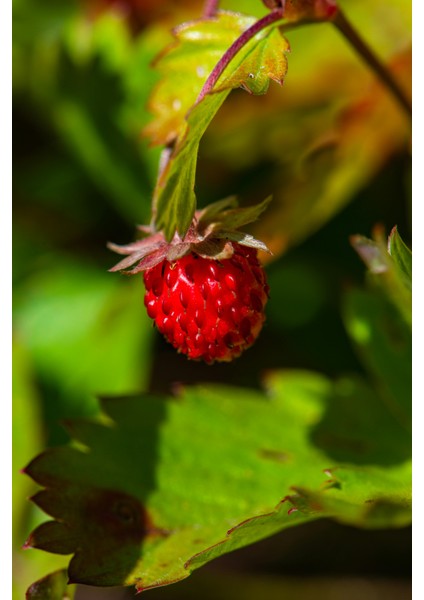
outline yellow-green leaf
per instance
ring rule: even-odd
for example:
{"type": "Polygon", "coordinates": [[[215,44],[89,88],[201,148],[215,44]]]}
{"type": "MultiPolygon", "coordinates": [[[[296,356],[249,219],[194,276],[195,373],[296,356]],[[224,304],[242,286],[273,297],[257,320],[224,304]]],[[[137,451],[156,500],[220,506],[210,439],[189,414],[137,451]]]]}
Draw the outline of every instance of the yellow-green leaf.
{"type": "Polygon", "coordinates": [[[234,13],[220,12],[217,18],[181,26],[176,32],[178,40],[159,61],[164,77],[150,100],[160,113],[147,132],[158,143],[174,143],[174,147],[166,158],[166,163],[159,177],[154,194],[154,218],[156,228],[164,231],[167,238],[171,239],[176,230],[182,236],[186,233],[196,208],[195,181],[198,148],[202,136],[231,89],[242,86],[255,93],[266,93],[270,78],[282,83],[287,69],[285,54],[288,48],[287,42],[276,28],[269,28],[261,31],[242,47],[223,72],[213,93],[195,104],[207,76],[224,52],[255,19],[234,13]]]}

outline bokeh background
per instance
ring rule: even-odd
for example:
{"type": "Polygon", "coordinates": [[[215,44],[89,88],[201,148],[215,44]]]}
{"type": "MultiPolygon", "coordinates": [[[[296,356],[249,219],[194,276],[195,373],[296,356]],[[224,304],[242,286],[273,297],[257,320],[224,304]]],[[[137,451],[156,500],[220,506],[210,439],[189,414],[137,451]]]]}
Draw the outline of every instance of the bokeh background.
{"type": "MultiPolygon", "coordinates": [[[[273,257],[264,256],[271,292],[266,325],[256,345],[235,363],[210,366],[187,361],[158,336],[144,312],[142,279],[107,273],[117,259],[106,247],[106,242],[126,243],[135,238],[135,224],[149,223],[151,198],[161,148],[150,147],[142,129],[151,121],[147,100],[159,76],[151,67],[152,59],[172,40],[171,27],[202,14],[201,1],[108,0],[13,0],[13,108],[14,394],[13,455],[14,598],[23,598],[28,584],[66,563],[65,558],[21,548],[29,532],[46,517],[26,499],[35,491],[32,483],[18,471],[42,449],[68,441],[60,420],[97,413],[97,396],[153,390],[168,392],[176,382],[220,381],[259,388],[263,373],[274,368],[307,368],[335,376],[362,370],[343,326],[343,291],[364,281],[364,268],[349,243],[350,234],[371,235],[376,223],[389,231],[396,223],[405,242],[411,243],[410,176],[410,124],[408,118],[336,30],[326,23],[289,32],[289,70],[283,89],[272,83],[266,96],[254,97],[241,90],[233,91],[201,142],[196,189],[200,206],[236,193],[242,204],[260,201],[271,192],[275,198],[266,216],[250,230],[273,249],[273,257]]],[[[177,585],[149,592],[153,598],[251,598],[258,597],[402,599],[410,596],[410,529],[368,532],[322,521],[288,531],[216,561],[177,585]]],[[[407,94],[410,90],[411,3],[407,0],[343,0],[340,5],[369,44],[392,69],[407,94]]],[[[134,597],[130,590],[98,590],[80,586],[76,599],[114,599],[134,597]]],[[[259,0],[226,0],[221,6],[259,16],[266,10],[259,0]]]]}

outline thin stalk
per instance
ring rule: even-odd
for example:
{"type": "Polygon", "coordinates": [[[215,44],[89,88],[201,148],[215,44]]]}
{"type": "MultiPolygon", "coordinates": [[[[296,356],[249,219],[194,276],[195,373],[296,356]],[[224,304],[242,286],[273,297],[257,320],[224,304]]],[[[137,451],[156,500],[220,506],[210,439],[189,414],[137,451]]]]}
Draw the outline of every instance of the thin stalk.
{"type": "MultiPolygon", "coordinates": [[[[280,28],[285,31],[295,29],[300,26],[321,22],[332,22],[335,26],[367,64],[376,74],[396,99],[410,119],[412,115],[412,106],[411,101],[404,92],[388,68],[376,55],[351,24],[339,7],[331,18],[315,19],[303,19],[299,21],[287,22],[280,28]]],[[[284,2],[282,7],[275,9],[256,22],[241,35],[227,50],[211,72],[199,94],[195,104],[200,102],[206,95],[212,91],[220,76],[237,53],[260,31],[284,18],[284,2]]],[[[216,12],[219,0],[207,0],[204,11],[204,16],[213,16],[216,12]]]]}
{"type": "Polygon", "coordinates": [[[374,53],[347,19],[341,10],[339,9],[333,18],[332,22],[363,59],[374,71],[387,88],[398,101],[408,116],[412,118],[412,107],[410,99],[407,97],[387,67],[374,53]]]}
{"type": "Polygon", "coordinates": [[[206,81],[196,101],[196,104],[200,102],[207,94],[211,92],[219,78],[225,69],[238,52],[259,32],[272,24],[282,19],[283,19],[284,13],[283,9],[275,9],[257,21],[250,27],[243,32],[239,38],[237,38],[224,54],[212,71],[206,81]]]}
{"type": "Polygon", "coordinates": [[[210,18],[215,16],[217,12],[219,4],[219,0],[206,0],[203,11],[203,17],[206,18],[210,18]]]}

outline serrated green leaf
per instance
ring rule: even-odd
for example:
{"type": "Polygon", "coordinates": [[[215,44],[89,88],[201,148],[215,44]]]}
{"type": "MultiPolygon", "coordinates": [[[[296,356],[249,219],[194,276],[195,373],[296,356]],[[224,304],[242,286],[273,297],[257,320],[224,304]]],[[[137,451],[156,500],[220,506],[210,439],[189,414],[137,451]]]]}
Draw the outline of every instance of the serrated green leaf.
{"type": "Polygon", "coordinates": [[[328,479],[322,483],[321,490],[292,486],[291,493],[282,500],[272,512],[247,519],[227,532],[227,536],[217,544],[193,556],[186,564],[189,569],[198,568],[217,557],[255,541],[272,535],[283,529],[314,520],[321,517],[331,517],[342,523],[367,528],[378,528],[386,526],[389,521],[392,526],[402,527],[411,523],[411,494],[410,489],[411,467],[409,462],[395,470],[393,477],[382,475],[380,470],[371,467],[364,469],[357,467],[339,467],[331,470],[325,470],[328,479]]]}
{"type": "Polygon", "coordinates": [[[268,90],[271,79],[280,84],[283,83],[287,70],[287,60],[285,54],[289,49],[289,44],[282,36],[277,27],[267,32],[263,32],[264,38],[260,45],[256,44],[249,53],[245,53],[243,62],[234,70],[227,74],[227,69],[223,74],[218,81],[215,91],[220,91],[229,88],[243,87],[247,91],[256,95],[260,95],[265,94],[268,90]]]}
{"type": "MultiPolygon", "coordinates": [[[[201,19],[182,24],[174,29],[175,42],[163,51],[155,62],[155,66],[163,76],[153,91],[149,103],[149,107],[154,116],[154,119],[144,130],[154,144],[167,144],[184,134],[186,126],[186,115],[195,102],[204,83],[216,64],[225,52],[238,37],[255,22],[256,18],[238,13],[220,11],[215,19],[201,19]]],[[[240,84],[228,87],[238,87],[240,84]]]]}
{"type": "Polygon", "coordinates": [[[74,421],[68,425],[79,446],[57,448],[40,455],[27,468],[28,474],[44,488],[33,500],[57,521],[42,525],[31,534],[28,544],[54,552],[75,552],[69,567],[71,581],[99,585],[136,585],[139,590],[175,582],[188,576],[192,570],[224,553],[244,546],[285,528],[321,517],[332,517],[343,522],[366,527],[385,527],[408,523],[410,518],[410,451],[404,432],[376,396],[363,383],[354,381],[335,386],[323,376],[305,372],[276,373],[268,379],[266,393],[221,386],[201,386],[185,389],[177,399],[148,396],[102,400],[106,421],[74,421]],[[352,415],[359,425],[338,429],[340,420],[351,421],[352,415]],[[344,396],[339,416],[335,418],[342,388],[344,396]],[[374,431],[373,445],[369,446],[369,427],[374,431]],[[377,518],[370,505],[382,507],[377,518]],[[333,458],[344,458],[341,464],[333,458]]]}
{"type": "MultiPolygon", "coordinates": [[[[205,67],[200,59],[203,54],[209,57],[213,56],[213,67],[231,43],[256,20],[239,14],[220,12],[217,18],[191,23],[176,30],[180,43],[173,47],[160,61],[169,77],[161,86],[171,86],[174,95],[179,94],[171,101],[167,94],[162,100],[159,84],[159,99],[153,95],[152,102],[157,104],[162,112],[177,107],[178,116],[171,114],[172,127],[165,119],[168,137],[160,138],[161,142],[169,143],[175,139],[175,147],[167,158],[167,163],[158,180],[154,195],[154,217],[156,229],[164,231],[167,238],[171,240],[176,230],[183,237],[192,220],[196,207],[196,199],[194,190],[198,148],[202,136],[227,96],[230,90],[241,85],[249,87],[249,82],[256,82],[258,93],[265,93],[270,77],[281,83],[287,70],[287,64],[284,53],[289,46],[278,30],[272,28],[262,31],[245,45],[236,55],[222,74],[213,93],[194,104],[211,69],[205,67]],[[196,79],[194,87],[189,85],[190,79],[184,78],[184,85],[177,85],[176,73],[180,79],[182,65],[190,65],[190,75],[196,79]],[[180,98],[181,90],[188,90],[183,99],[180,98]],[[192,53],[196,60],[187,60],[192,53]],[[199,78],[199,68],[202,74],[199,78]]],[[[153,130],[164,127],[163,120],[152,124],[153,130]]]]}
{"type": "Polygon", "coordinates": [[[400,272],[403,276],[403,280],[408,289],[412,290],[412,252],[403,241],[398,231],[396,225],[391,232],[388,239],[388,251],[400,272]]]}

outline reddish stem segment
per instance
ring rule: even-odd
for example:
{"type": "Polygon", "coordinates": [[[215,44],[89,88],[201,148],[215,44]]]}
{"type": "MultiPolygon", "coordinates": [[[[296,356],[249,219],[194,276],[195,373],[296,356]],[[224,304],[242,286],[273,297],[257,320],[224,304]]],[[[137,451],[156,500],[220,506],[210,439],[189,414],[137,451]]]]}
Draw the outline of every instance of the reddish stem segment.
{"type": "MultiPolygon", "coordinates": [[[[374,53],[350,23],[341,10],[337,7],[327,18],[317,19],[308,19],[286,23],[284,29],[288,30],[303,25],[325,21],[331,21],[364,60],[368,64],[397,100],[409,117],[412,117],[412,107],[411,102],[399,85],[388,68],[374,53]]],[[[270,25],[284,18],[284,8],[285,2],[282,2],[282,6],[274,9],[247,29],[227,50],[211,72],[199,94],[195,104],[200,102],[207,94],[211,92],[223,72],[234,57],[256,34],[270,25]]],[[[204,17],[210,17],[216,15],[219,0],[207,0],[204,11],[204,17]]]]}
{"type": "Polygon", "coordinates": [[[240,37],[236,39],[224,54],[212,71],[206,81],[197,99],[196,104],[200,102],[207,94],[211,92],[224,70],[239,51],[258,33],[270,25],[280,20],[284,17],[284,9],[275,9],[257,21],[250,27],[244,31],[240,37]]]}
{"type": "Polygon", "coordinates": [[[219,4],[219,0],[206,0],[205,5],[203,11],[203,17],[206,18],[210,18],[215,16],[217,12],[219,4]]]}

